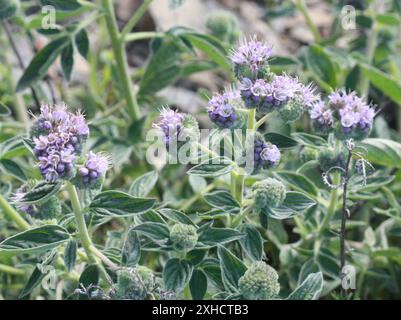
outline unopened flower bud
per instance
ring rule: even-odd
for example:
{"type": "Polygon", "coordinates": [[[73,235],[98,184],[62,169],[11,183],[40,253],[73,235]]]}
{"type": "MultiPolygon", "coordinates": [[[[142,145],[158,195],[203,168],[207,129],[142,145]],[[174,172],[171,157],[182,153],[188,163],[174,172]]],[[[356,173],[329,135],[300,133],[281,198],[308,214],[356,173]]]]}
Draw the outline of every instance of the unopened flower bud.
{"type": "Polygon", "coordinates": [[[261,261],[253,263],[239,280],[239,290],[242,295],[245,299],[252,300],[266,300],[271,299],[277,297],[280,290],[280,285],[278,281],[278,275],[275,269],[265,263],[261,261]]]}
{"type": "Polygon", "coordinates": [[[271,178],[266,178],[266,179],[256,182],[252,187],[254,202],[254,208],[258,211],[264,208],[269,207],[276,207],[282,204],[286,196],[286,189],[283,183],[277,179],[271,178]]]}
{"type": "Polygon", "coordinates": [[[173,226],[170,231],[170,239],[174,247],[178,250],[191,250],[196,246],[198,239],[197,231],[195,227],[191,225],[181,224],[180,223],[173,226]]]}

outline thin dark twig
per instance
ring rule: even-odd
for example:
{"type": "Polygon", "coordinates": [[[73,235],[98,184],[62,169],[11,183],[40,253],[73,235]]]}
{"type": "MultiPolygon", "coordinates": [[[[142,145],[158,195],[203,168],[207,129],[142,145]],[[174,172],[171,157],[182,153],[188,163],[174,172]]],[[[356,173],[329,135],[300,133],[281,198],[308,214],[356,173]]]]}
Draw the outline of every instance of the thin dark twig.
{"type": "Polygon", "coordinates": [[[352,149],[348,149],[348,156],[345,169],[344,177],[343,194],[342,198],[343,202],[342,207],[342,218],[341,222],[340,239],[340,251],[341,273],[345,264],[346,260],[345,249],[345,238],[346,226],[346,222],[349,212],[347,208],[347,190],[348,182],[349,168],[352,156],[352,149]]]}
{"type": "MultiPolygon", "coordinates": [[[[22,58],[15,43],[11,32],[7,23],[8,22],[2,21],[1,23],[6,33],[9,42],[14,53],[17,58],[18,63],[21,69],[25,71],[25,66],[22,58]]],[[[35,89],[32,87],[30,87],[31,92],[37,108],[40,108],[40,102],[36,93],[35,89]]]]}

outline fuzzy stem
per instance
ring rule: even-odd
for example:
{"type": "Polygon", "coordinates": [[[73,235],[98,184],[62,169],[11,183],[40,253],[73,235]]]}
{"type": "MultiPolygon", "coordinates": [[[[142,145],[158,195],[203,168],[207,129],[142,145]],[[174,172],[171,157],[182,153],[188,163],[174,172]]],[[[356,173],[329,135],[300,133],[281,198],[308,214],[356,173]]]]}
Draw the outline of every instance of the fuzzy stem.
{"type": "Polygon", "coordinates": [[[8,265],[0,264],[0,273],[8,273],[6,274],[21,276],[25,275],[25,272],[22,270],[8,265]]]}
{"type": "MultiPolygon", "coordinates": [[[[336,211],[338,200],[339,192],[339,188],[335,188],[331,190],[330,195],[329,206],[328,204],[327,212],[323,219],[322,223],[320,227],[320,233],[327,229],[329,226],[331,220],[336,211]]],[[[336,174],[333,174],[333,184],[336,185],[340,182],[341,177],[338,173],[334,173],[336,174]]]]}
{"type": "Polygon", "coordinates": [[[91,247],[92,247],[92,243],[86,224],[83,212],[82,211],[79,199],[76,188],[71,182],[67,182],[66,189],[70,197],[70,199],[77,226],[77,228],[82,245],[85,251],[90,262],[95,263],[97,262],[93,254],[91,247]]]}
{"type": "Polygon", "coordinates": [[[315,41],[317,43],[321,42],[321,35],[317,27],[313,21],[308,11],[308,9],[304,1],[305,0],[295,0],[295,4],[297,8],[305,18],[305,21],[308,27],[312,33],[315,41]]]}
{"type": "Polygon", "coordinates": [[[247,129],[251,130],[255,130],[256,127],[255,122],[256,110],[257,109],[253,108],[249,110],[248,117],[248,122],[247,129]]]}
{"type": "Polygon", "coordinates": [[[266,115],[262,117],[259,121],[256,122],[255,129],[257,129],[265,123],[268,119],[270,115],[271,114],[266,114],[266,115]]]}
{"type": "Polygon", "coordinates": [[[30,226],[21,216],[7,201],[1,194],[0,196],[0,208],[2,208],[5,215],[7,217],[11,220],[14,221],[19,228],[20,230],[25,231],[31,228],[30,227],[30,226]]]}
{"type": "Polygon", "coordinates": [[[130,33],[140,20],[143,16],[152,2],[154,0],[144,0],[140,7],[136,10],[134,14],[128,22],[123,29],[121,33],[121,40],[124,41],[125,37],[130,33]]]}
{"type": "Polygon", "coordinates": [[[130,42],[134,42],[139,40],[150,39],[158,37],[163,37],[164,35],[163,33],[152,31],[147,31],[143,32],[140,32],[130,33],[125,36],[123,40],[123,41],[127,43],[130,42]]]}
{"type": "Polygon", "coordinates": [[[117,266],[101,252],[94,246],[90,237],[86,224],[83,212],[82,211],[77,191],[74,185],[71,184],[71,182],[67,182],[66,189],[69,194],[77,226],[79,236],[83,247],[85,251],[88,258],[89,262],[96,264],[99,268],[103,274],[106,280],[108,280],[107,273],[96,258],[97,257],[113,270],[119,269],[117,266]]]}
{"type": "Polygon", "coordinates": [[[111,41],[112,47],[116,62],[119,73],[119,75],[123,89],[123,93],[127,104],[128,112],[132,120],[136,120],[140,118],[140,112],[136,96],[129,74],[129,69],[124,47],[124,43],[121,38],[120,32],[119,32],[117,24],[112,0],[102,0],[102,5],[104,9],[105,13],[106,24],[111,41]]]}

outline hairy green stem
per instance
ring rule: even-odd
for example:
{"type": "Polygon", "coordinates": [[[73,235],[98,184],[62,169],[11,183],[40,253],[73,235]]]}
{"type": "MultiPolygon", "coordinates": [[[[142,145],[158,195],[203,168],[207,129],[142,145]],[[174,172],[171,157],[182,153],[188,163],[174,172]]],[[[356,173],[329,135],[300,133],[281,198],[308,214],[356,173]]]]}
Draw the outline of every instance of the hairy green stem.
{"type": "Polygon", "coordinates": [[[6,273],[12,275],[21,276],[25,275],[25,272],[22,270],[8,265],[0,264],[0,273],[6,273]]]}
{"type": "Polygon", "coordinates": [[[140,20],[147,10],[149,6],[152,2],[154,0],[144,0],[140,7],[136,10],[134,14],[128,22],[123,29],[121,33],[121,39],[123,42],[128,33],[130,33],[140,20]]]}
{"type": "Polygon", "coordinates": [[[117,24],[112,0],[102,0],[102,4],[105,14],[106,23],[111,42],[112,47],[120,79],[123,89],[123,93],[125,96],[128,112],[132,120],[136,120],[140,118],[140,112],[139,107],[130,76],[129,75],[129,69],[127,59],[125,52],[124,42],[121,37],[117,24]]]}
{"type": "MultiPolygon", "coordinates": [[[[335,188],[331,190],[329,203],[326,214],[324,217],[320,227],[319,232],[320,233],[327,229],[329,226],[330,222],[334,215],[336,211],[338,202],[339,190],[338,188],[335,188]]],[[[334,173],[332,178],[333,180],[333,185],[338,185],[340,181],[341,177],[338,173],[334,173]]]]}
{"type": "Polygon", "coordinates": [[[71,204],[75,218],[79,237],[82,245],[84,249],[89,262],[95,264],[100,270],[101,274],[105,281],[110,282],[109,276],[106,271],[102,265],[99,261],[98,258],[102,261],[112,269],[116,270],[118,267],[100,252],[93,244],[87,228],[84,216],[79,199],[77,191],[75,187],[71,182],[66,182],[66,190],[70,197],[71,204]]]}
{"type": "Polygon", "coordinates": [[[123,41],[127,42],[126,43],[130,42],[134,42],[139,40],[150,39],[158,37],[163,37],[164,35],[164,33],[157,32],[153,31],[146,31],[144,32],[137,32],[128,34],[124,37],[123,41]]]}
{"type": "Polygon", "coordinates": [[[295,4],[297,8],[305,18],[305,21],[308,27],[312,33],[314,38],[315,42],[320,43],[322,39],[319,31],[317,27],[313,21],[308,11],[308,9],[304,1],[305,0],[295,0],[295,4]]]}
{"type": "Polygon", "coordinates": [[[266,114],[266,115],[261,118],[261,119],[256,122],[255,129],[257,129],[265,123],[268,119],[270,115],[271,114],[266,114]]]}
{"type": "Polygon", "coordinates": [[[30,226],[21,216],[7,201],[1,194],[0,197],[0,207],[3,211],[6,217],[7,217],[11,220],[18,226],[20,230],[25,231],[31,228],[30,227],[30,226]]]}

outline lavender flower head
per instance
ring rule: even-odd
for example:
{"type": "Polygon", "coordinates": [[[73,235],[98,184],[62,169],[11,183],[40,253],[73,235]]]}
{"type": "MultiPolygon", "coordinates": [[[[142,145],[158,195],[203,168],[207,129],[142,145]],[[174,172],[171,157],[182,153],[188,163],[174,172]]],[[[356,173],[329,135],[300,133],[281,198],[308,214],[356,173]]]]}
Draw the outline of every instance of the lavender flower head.
{"type": "Polygon", "coordinates": [[[238,103],[236,100],[240,99],[240,93],[237,91],[228,91],[221,94],[217,94],[212,97],[209,101],[208,113],[211,120],[214,123],[220,128],[231,128],[238,127],[239,121],[238,122],[239,116],[235,108],[236,103],[238,103]]]}
{"type": "Polygon", "coordinates": [[[339,120],[336,133],[338,137],[346,139],[353,138],[358,140],[362,139],[368,135],[372,127],[375,114],[374,108],[367,104],[353,92],[348,94],[343,90],[339,91],[336,91],[330,94],[328,98],[329,103],[332,108],[337,111],[339,120]]]}
{"type": "Polygon", "coordinates": [[[249,77],[253,78],[261,72],[263,73],[268,65],[268,60],[271,56],[272,52],[272,47],[262,42],[257,40],[255,36],[249,40],[243,40],[240,45],[237,49],[233,51],[229,57],[231,61],[234,65],[236,75],[240,79],[244,77],[249,77]]]}
{"type": "Polygon", "coordinates": [[[291,97],[284,107],[279,110],[280,115],[283,120],[287,123],[293,122],[299,119],[307,108],[311,108],[314,102],[315,102],[320,98],[315,93],[316,88],[312,84],[306,85],[299,83],[296,91],[292,98],[291,97]]]}
{"type": "Polygon", "coordinates": [[[66,105],[57,105],[52,107],[46,105],[41,107],[41,113],[34,125],[32,131],[34,147],[34,152],[38,159],[38,166],[44,179],[49,182],[53,182],[59,179],[69,179],[73,174],[74,163],[77,155],[81,152],[82,145],[87,138],[89,133],[89,128],[82,114],[78,113],[74,114],[68,111],[66,105]]]}
{"type": "Polygon", "coordinates": [[[316,130],[323,133],[327,133],[328,132],[333,128],[334,120],[333,112],[327,104],[322,100],[319,100],[314,103],[311,106],[309,110],[310,117],[312,120],[313,125],[315,129],[316,130]]]}
{"type": "Polygon", "coordinates": [[[199,131],[198,124],[195,118],[190,115],[186,114],[182,114],[168,108],[162,108],[160,115],[160,120],[156,123],[153,124],[153,128],[160,130],[163,136],[163,141],[167,147],[174,142],[178,144],[182,142],[185,142],[187,138],[194,140],[199,136],[199,131]]]}
{"type": "Polygon", "coordinates": [[[241,94],[247,108],[257,108],[259,112],[264,114],[278,109],[286,105],[289,100],[294,97],[301,87],[301,85],[296,78],[293,78],[284,74],[282,75],[271,75],[271,81],[269,82],[263,79],[258,79],[254,81],[248,78],[243,79],[240,86],[241,94]]]}
{"type": "Polygon", "coordinates": [[[182,124],[184,116],[176,111],[172,110],[168,108],[163,108],[160,113],[160,118],[159,122],[153,124],[153,127],[159,129],[163,132],[163,137],[165,145],[169,145],[170,141],[173,136],[177,138],[182,128],[182,124]]]}
{"type": "Polygon", "coordinates": [[[269,142],[267,142],[260,136],[255,136],[253,144],[253,154],[249,154],[252,149],[247,149],[248,155],[246,156],[253,156],[253,166],[254,170],[253,173],[257,173],[261,169],[266,169],[270,167],[278,165],[280,161],[281,157],[281,153],[277,146],[269,142]]]}
{"type": "Polygon", "coordinates": [[[104,154],[100,153],[95,153],[90,151],[87,157],[85,164],[81,167],[80,167],[78,171],[80,176],[81,176],[82,180],[84,186],[88,186],[97,182],[101,178],[102,178],[108,169],[110,165],[110,161],[109,157],[104,154]]]}

